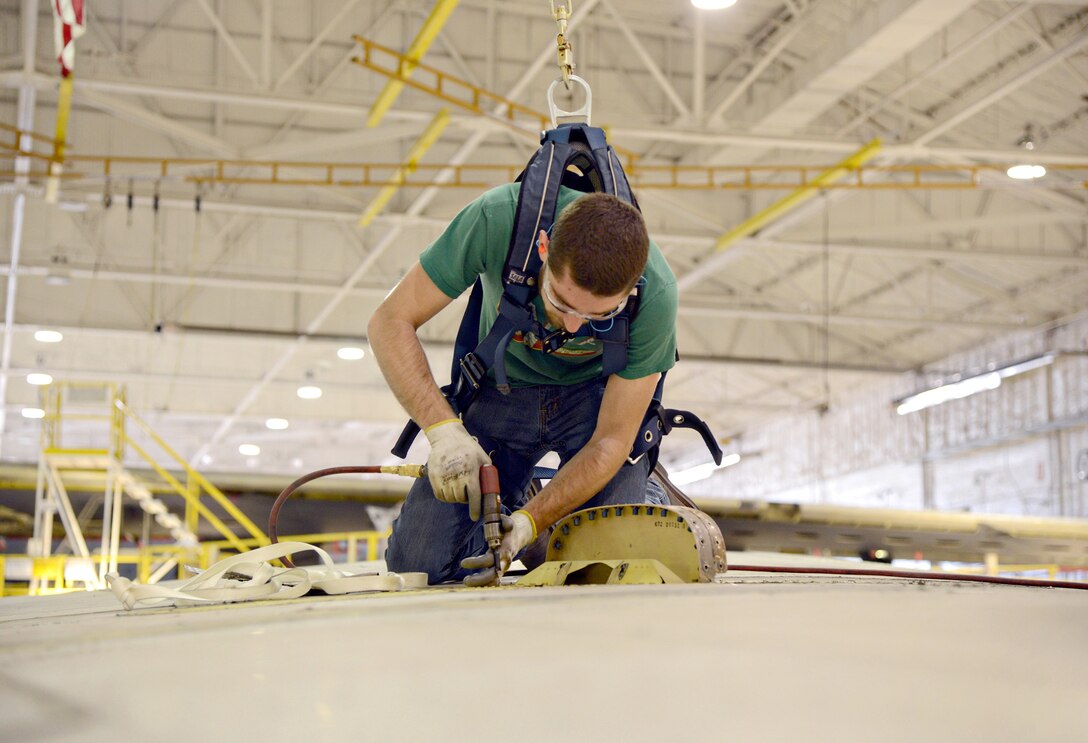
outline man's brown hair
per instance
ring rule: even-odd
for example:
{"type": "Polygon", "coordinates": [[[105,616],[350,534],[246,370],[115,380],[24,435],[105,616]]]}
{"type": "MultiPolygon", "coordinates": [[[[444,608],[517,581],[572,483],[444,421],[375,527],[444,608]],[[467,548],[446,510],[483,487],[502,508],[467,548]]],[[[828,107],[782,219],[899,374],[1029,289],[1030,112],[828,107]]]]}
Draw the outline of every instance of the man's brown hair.
{"type": "Polygon", "coordinates": [[[581,288],[601,297],[618,295],[632,289],[644,271],[648,256],[649,238],[642,215],[636,208],[612,195],[603,193],[591,193],[577,199],[562,212],[554,226],[548,256],[548,264],[551,271],[569,277],[581,288]]]}

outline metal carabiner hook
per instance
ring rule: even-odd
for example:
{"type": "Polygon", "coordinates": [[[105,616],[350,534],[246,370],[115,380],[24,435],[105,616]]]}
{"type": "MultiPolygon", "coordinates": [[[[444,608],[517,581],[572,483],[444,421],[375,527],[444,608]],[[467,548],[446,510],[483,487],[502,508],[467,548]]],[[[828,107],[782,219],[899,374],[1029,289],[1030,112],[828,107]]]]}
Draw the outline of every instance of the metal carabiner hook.
{"type": "Polygon", "coordinates": [[[552,128],[561,123],[580,123],[591,124],[592,92],[588,83],[580,77],[572,74],[568,81],[577,83],[582,86],[585,92],[585,101],[581,108],[574,111],[561,110],[554,101],[554,94],[556,86],[561,80],[553,81],[547,91],[547,99],[552,128]]]}
{"type": "Polygon", "coordinates": [[[573,49],[566,37],[567,24],[573,13],[572,0],[566,0],[565,5],[562,1],[557,7],[555,0],[550,0],[551,11],[558,28],[556,40],[557,44],[558,63],[566,89],[570,90],[570,78],[573,73],[575,66],[573,59],[573,49]]]}

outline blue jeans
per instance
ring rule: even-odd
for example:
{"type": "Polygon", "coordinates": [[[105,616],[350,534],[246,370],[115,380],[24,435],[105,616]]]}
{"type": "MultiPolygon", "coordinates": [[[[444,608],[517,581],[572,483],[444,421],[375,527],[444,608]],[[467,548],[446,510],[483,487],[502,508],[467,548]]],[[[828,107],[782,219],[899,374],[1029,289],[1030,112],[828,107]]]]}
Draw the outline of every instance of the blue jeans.
{"type": "MultiPolygon", "coordinates": [[[[587,444],[595,428],[604,390],[603,380],[568,386],[552,385],[515,388],[507,396],[485,385],[463,419],[467,429],[489,454],[499,473],[503,511],[507,514],[525,505],[534,466],[551,450],[559,455],[561,468],[587,444]]],[[[460,568],[461,559],[486,552],[482,523],[470,521],[466,505],[437,501],[427,478],[415,481],[393,526],[386,554],[388,569],[395,572],[427,572],[431,584],[461,579],[470,572],[460,568]]],[[[626,462],[603,490],[581,506],[586,508],[608,505],[668,502],[659,488],[646,489],[650,465],[646,456],[634,464],[626,462]]]]}

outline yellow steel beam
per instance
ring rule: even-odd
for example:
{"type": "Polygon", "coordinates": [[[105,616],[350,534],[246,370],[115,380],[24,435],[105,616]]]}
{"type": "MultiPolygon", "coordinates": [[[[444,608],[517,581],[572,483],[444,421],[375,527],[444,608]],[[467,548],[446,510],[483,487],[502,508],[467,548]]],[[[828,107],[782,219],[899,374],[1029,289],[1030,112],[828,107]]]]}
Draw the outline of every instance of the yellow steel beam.
{"type": "Polygon", "coordinates": [[[73,83],[71,73],[62,77],[60,84],[55,127],[54,150],[52,159],[49,166],[49,172],[50,176],[47,181],[45,192],[45,199],[47,203],[56,203],[58,197],[60,182],[64,167],[64,159],[67,133],[71,103],[73,83]]]}
{"type": "Polygon", "coordinates": [[[413,173],[424,155],[439,138],[449,123],[450,116],[448,108],[442,108],[431,121],[409,152],[405,161],[393,176],[393,183],[382,188],[369,204],[360,217],[358,223],[360,227],[368,226],[394,196],[409,175],[413,173]]]}
{"type": "Polygon", "coordinates": [[[818,175],[811,183],[805,185],[719,237],[715,246],[715,251],[723,251],[738,240],[751,235],[774,220],[813,197],[822,188],[840,180],[852,172],[858,171],[861,166],[877,154],[881,147],[881,141],[876,138],[835,166],[818,175]]]}
{"type": "MultiPolygon", "coordinates": [[[[398,71],[405,77],[410,77],[458,4],[459,0],[438,0],[408,49],[398,71]]],[[[368,115],[367,126],[372,128],[377,126],[393,104],[405,85],[402,79],[390,78],[372,106],[368,115]]]]}

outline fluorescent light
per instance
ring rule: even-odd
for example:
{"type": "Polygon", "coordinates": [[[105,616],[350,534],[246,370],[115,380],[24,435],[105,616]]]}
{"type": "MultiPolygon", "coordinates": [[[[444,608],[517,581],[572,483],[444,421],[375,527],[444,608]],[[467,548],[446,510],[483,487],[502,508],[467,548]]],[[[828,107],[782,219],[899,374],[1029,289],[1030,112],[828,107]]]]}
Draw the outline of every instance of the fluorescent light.
{"type": "Polygon", "coordinates": [[[727,8],[735,4],[737,0],[691,0],[693,6],[699,9],[708,10],[715,10],[727,8]]]}
{"type": "Polygon", "coordinates": [[[26,380],[29,384],[37,386],[45,386],[51,384],[53,381],[53,377],[46,373],[29,373],[26,378],[26,380]]]}
{"type": "Polygon", "coordinates": [[[1001,375],[997,372],[990,372],[939,386],[904,398],[897,405],[896,412],[900,415],[904,415],[941,404],[950,400],[959,399],[984,391],[995,389],[1001,385],[1001,375]]]}
{"type": "Polygon", "coordinates": [[[297,396],[304,399],[319,399],[322,395],[322,391],[320,387],[309,385],[301,386],[297,389],[297,396]]]}
{"type": "Polygon", "coordinates": [[[1048,353],[1036,357],[1012,363],[995,371],[1003,379],[1025,373],[1054,363],[1056,355],[1052,353],[1048,353]]]}
{"type": "Polygon", "coordinates": [[[678,472],[669,476],[670,481],[677,486],[687,485],[708,478],[718,470],[737,464],[741,458],[738,453],[732,453],[723,457],[721,466],[712,462],[698,465],[678,472]]]}
{"type": "Polygon", "coordinates": [[[362,359],[365,355],[365,351],[363,348],[355,347],[343,347],[337,350],[337,354],[340,359],[352,361],[362,359]]]}
{"type": "Polygon", "coordinates": [[[1013,179],[1022,180],[1028,180],[1040,178],[1046,175],[1046,170],[1044,166],[1038,165],[1022,164],[1010,167],[1007,171],[1007,176],[1013,179]]]}
{"type": "Polygon", "coordinates": [[[36,341],[44,343],[55,343],[59,342],[63,339],[63,335],[59,331],[49,330],[39,330],[35,332],[34,337],[36,341]]]}
{"type": "Polygon", "coordinates": [[[239,454],[251,457],[260,455],[260,446],[253,444],[243,444],[238,447],[239,454]]]}
{"type": "Polygon", "coordinates": [[[905,415],[955,399],[961,399],[970,395],[999,387],[1004,379],[1038,369],[1053,364],[1057,357],[1056,353],[1046,353],[1039,356],[1014,362],[995,370],[938,386],[906,397],[898,401],[896,410],[899,415],[905,415]]]}
{"type": "Polygon", "coordinates": [[[271,430],[284,430],[289,427],[289,423],[286,419],[280,418],[268,418],[265,423],[266,427],[271,430]]]}
{"type": "Polygon", "coordinates": [[[21,413],[24,418],[31,419],[39,419],[44,418],[44,411],[39,408],[23,408],[21,413]]]}

